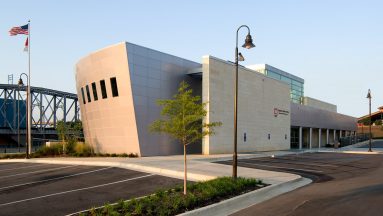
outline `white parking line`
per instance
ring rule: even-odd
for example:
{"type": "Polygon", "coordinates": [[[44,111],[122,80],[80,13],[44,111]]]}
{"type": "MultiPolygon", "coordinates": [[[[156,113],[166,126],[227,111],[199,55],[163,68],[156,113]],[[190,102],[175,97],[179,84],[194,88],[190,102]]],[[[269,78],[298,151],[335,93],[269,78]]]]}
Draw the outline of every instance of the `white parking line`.
{"type": "Polygon", "coordinates": [[[48,169],[35,171],[22,173],[16,174],[5,176],[0,176],[0,179],[5,178],[17,176],[30,174],[35,173],[43,172],[48,171],[57,170],[64,169],[72,167],[78,166],[80,165],[69,165],[71,166],[67,166],[55,168],[48,169]]]}
{"type": "Polygon", "coordinates": [[[82,175],[92,173],[108,169],[113,168],[111,167],[104,167],[104,168],[88,171],[74,174],[60,177],[53,178],[44,180],[31,182],[20,184],[3,187],[0,187],[0,191],[6,189],[14,188],[17,187],[21,186],[30,185],[32,184],[45,182],[55,180],[67,178],[82,175]]]}
{"type": "Polygon", "coordinates": [[[99,185],[82,188],[66,191],[50,194],[36,197],[20,200],[6,203],[0,204],[0,207],[10,205],[24,202],[34,200],[60,195],[61,195],[74,192],[86,190],[96,188],[107,186],[124,182],[131,181],[135,180],[152,176],[156,175],[154,174],[147,174],[147,175],[131,178],[113,182],[109,183],[101,184],[99,185]]]}
{"type": "Polygon", "coordinates": [[[42,166],[46,166],[46,164],[41,164],[37,165],[34,165],[22,167],[12,168],[4,169],[0,170],[0,172],[5,171],[15,170],[20,169],[28,168],[42,166]]]}
{"type": "Polygon", "coordinates": [[[267,165],[263,165],[251,163],[248,163],[239,161],[239,163],[241,163],[257,166],[275,168],[284,169],[295,170],[299,171],[303,171],[314,172],[321,173],[324,172],[319,170],[303,169],[295,168],[283,167],[275,166],[267,165]]]}

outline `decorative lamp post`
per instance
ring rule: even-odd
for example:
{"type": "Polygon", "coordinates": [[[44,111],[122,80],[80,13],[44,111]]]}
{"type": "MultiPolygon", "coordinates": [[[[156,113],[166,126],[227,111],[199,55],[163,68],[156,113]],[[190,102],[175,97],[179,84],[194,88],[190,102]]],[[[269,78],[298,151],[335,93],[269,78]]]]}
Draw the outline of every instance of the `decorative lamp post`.
{"type": "Polygon", "coordinates": [[[31,148],[31,121],[29,121],[31,117],[31,113],[30,98],[30,87],[29,78],[27,74],[23,73],[19,75],[21,76],[20,77],[18,81],[18,86],[24,86],[24,84],[22,78],[21,79],[22,75],[23,75],[27,77],[27,91],[26,104],[27,110],[26,108],[27,123],[26,121],[27,127],[27,137],[26,154],[26,158],[28,159],[30,158],[31,148]]]}
{"type": "Polygon", "coordinates": [[[233,171],[232,176],[235,180],[237,177],[237,127],[238,121],[237,117],[238,107],[238,62],[240,61],[244,61],[244,58],[241,53],[238,52],[238,34],[239,30],[243,27],[247,28],[248,32],[247,37],[246,35],[245,43],[241,46],[244,48],[250,49],[256,46],[253,43],[252,37],[250,34],[250,30],[248,26],[246,25],[241,25],[237,30],[236,34],[236,38],[235,59],[235,85],[234,106],[234,142],[233,163],[233,171]]]}

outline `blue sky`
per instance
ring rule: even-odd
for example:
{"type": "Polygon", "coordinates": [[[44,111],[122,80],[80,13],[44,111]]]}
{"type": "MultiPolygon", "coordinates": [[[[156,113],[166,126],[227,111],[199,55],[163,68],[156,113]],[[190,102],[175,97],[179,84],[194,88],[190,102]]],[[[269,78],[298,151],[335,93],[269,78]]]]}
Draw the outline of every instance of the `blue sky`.
{"type": "MultiPolygon", "coordinates": [[[[35,1],[14,1],[3,1],[0,10],[0,83],[7,83],[7,74],[14,74],[15,83],[20,73],[27,72],[27,53],[23,52],[25,36],[9,37],[8,32],[11,27],[25,24],[31,18],[32,85],[66,91],[75,92],[74,67],[78,60],[89,53],[109,45],[123,41],[127,41],[199,62],[202,56],[208,54],[227,60],[233,61],[235,44],[235,32],[238,26],[245,24],[250,27],[257,47],[250,50],[241,50],[246,59],[244,65],[266,63],[305,79],[305,95],[336,104],[339,112],[354,116],[361,116],[368,111],[367,89],[371,88],[373,97],[372,110],[383,105],[383,27],[383,1],[335,1],[273,0],[263,1],[251,0],[233,1],[203,0],[177,1],[165,0],[159,1],[151,0],[143,1],[117,0],[103,1],[99,0],[35,1]]],[[[246,36],[246,31],[240,31],[240,38],[246,36]]]]}

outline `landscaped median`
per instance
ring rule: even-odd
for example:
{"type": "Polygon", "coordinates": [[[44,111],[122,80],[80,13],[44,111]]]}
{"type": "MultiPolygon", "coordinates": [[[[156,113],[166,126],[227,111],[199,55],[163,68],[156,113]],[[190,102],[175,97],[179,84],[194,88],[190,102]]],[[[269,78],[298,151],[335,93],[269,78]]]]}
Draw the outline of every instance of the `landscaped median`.
{"type": "Polygon", "coordinates": [[[235,180],[230,177],[222,177],[204,182],[190,183],[187,189],[188,193],[184,195],[182,185],[166,190],[161,190],[151,195],[142,198],[125,201],[122,200],[114,205],[106,205],[100,208],[94,208],[88,211],[80,213],[79,215],[95,216],[98,215],[174,215],[189,211],[206,206],[243,194],[268,186],[262,181],[250,178],[242,178],[240,177],[235,180]]]}
{"type": "MultiPolygon", "coordinates": [[[[29,157],[32,158],[56,157],[64,157],[62,156],[71,157],[123,157],[136,158],[139,156],[135,153],[131,153],[127,154],[128,153],[119,154],[111,153],[113,154],[105,153],[94,153],[93,149],[89,146],[83,143],[73,143],[72,145],[68,145],[63,147],[63,143],[56,143],[49,146],[41,146],[37,151],[30,154],[29,157]]],[[[26,158],[26,153],[0,153],[0,159],[21,159],[26,158]]]]}

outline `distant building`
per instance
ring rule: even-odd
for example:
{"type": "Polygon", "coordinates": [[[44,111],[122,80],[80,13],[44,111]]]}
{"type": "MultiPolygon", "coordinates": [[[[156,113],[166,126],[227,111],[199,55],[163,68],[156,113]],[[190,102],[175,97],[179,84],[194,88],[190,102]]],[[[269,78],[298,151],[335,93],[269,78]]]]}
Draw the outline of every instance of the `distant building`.
{"type": "Polygon", "coordinates": [[[379,137],[379,138],[383,138],[383,124],[382,126],[383,120],[383,106],[379,107],[378,106],[378,111],[372,112],[371,115],[371,121],[370,120],[370,118],[369,114],[363,116],[359,118],[358,119],[358,133],[368,134],[369,132],[369,123],[370,121],[371,122],[371,130],[372,136],[376,138],[379,137]]]}
{"type": "MultiPolygon", "coordinates": [[[[189,151],[195,153],[211,154],[232,153],[233,145],[233,132],[234,64],[211,56],[203,56],[201,64],[130,43],[123,42],[92,53],[80,60],[76,66],[76,83],[80,104],[86,142],[92,145],[98,152],[121,153],[137,153],[142,156],[182,154],[182,146],[168,136],[148,133],[148,125],[160,117],[160,108],[156,104],[157,99],[171,98],[177,91],[180,81],[184,80],[188,82],[196,95],[201,95],[203,102],[208,102],[207,107],[208,113],[205,122],[220,121],[224,124],[217,131],[215,136],[205,137],[201,142],[189,146],[189,151]]],[[[353,135],[356,130],[356,118],[337,113],[335,105],[304,96],[304,80],[274,67],[266,64],[239,68],[238,129],[238,152],[247,152],[290,149],[291,148],[313,148],[336,142],[339,137],[353,135]]]]}

